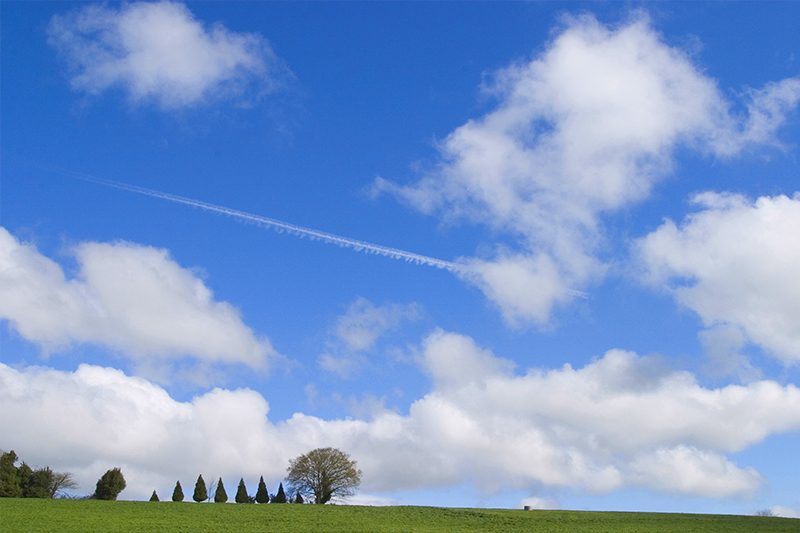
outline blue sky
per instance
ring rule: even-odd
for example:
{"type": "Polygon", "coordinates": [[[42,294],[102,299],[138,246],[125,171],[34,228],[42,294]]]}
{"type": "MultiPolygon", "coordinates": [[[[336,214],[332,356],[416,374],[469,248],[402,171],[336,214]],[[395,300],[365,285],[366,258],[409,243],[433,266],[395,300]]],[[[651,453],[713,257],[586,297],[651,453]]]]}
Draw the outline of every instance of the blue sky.
{"type": "Polygon", "coordinates": [[[797,3],[300,3],[228,2],[115,4],[21,2],[2,4],[2,178],[0,246],[0,449],[14,449],[26,462],[74,472],[85,494],[105,469],[120,465],[127,478],[129,499],[168,494],[176,480],[243,477],[253,492],[260,475],[276,490],[289,459],[318,446],[336,446],[350,453],[365,473],[357,503],[739,513],[768,509],[785,516],[800,516],[796,452],[800,435],[800,328],[800,215],[797,3]],[[343,246],[244,218],[152,196],[159,192],[344,237],[343,246]],[[356,249],[352,239],[448,262],[449,269],[356,249]],[[141,194],[109,185],[108,180],[153,194],[141,194]]]}

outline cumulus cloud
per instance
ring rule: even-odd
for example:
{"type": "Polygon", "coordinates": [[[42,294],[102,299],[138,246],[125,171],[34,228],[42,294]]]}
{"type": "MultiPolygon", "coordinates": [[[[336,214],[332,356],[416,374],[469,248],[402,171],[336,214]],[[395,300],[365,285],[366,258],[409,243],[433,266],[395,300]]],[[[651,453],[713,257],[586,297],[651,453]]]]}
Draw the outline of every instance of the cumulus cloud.
{"type": "Polygon", "coordinates": [[[319,357],[319,364],[324,370],[334,373],[343,378],[349,378],[367,364],[365,353],[372,350],[378,338],[387,332],[399,326],[403,320],[416,320],[419,315],[419,306],[413,303],[405,305],[388,303],[382,306],[376,306],[364,297],[358,297],[349,307],[346,313],[338,318],[336,325],[331,332],[332,338],[327,344],[327,351],[319,357]]]}
{"type": "Polygon", "coordinates": [[[721,324],[699,332],[698,336],[708,360],[704,368],[705,372],[713,376],[721,376],[736,375],[743,382],[752,381],[761,377],[761,372],[751,364],[748,358],[742,351],[746,344],[746,339],[740,328],[727,324],[721,324]]]}
{"type": "Polygon", "coordinates": [[[707,192],[695,196],[694,201],[702,210],[686,217],[679,226],[669,219],[656,230],[638,241],[637,248],[643,269],[643,279],[672,293],[678,303],[695,311],[706,326],[714,331],[720,328],[738,328],[748,340],[761,346],[788,365],[800,362],[800,284],[796,283],[800,262],[800,192],[790,198],[786,196],[762,197],[753,202],[740,195],[707,192]]]}
{"type": "Polygon", "coordinates": [[[742,138],[744,142],[754,141],[759,143],[768,142],[779,144],[776,134],[778,127],[784,123],[788,114],[795,108],[800,100],[800,78],[789,78],[777,83],[770,83],[760,90],[749,89],[747,93],[750,98],[747,106],[749,114],[742,138]]]}
{"type": "Polygon", "coordinates": [[[269,421],[269,402],[255,391],[214,389],[185,403],[174,400],[160,387],[113,369],[82,365],[74,373],[32,367],[21,371],[0,364],[0,448],[25,450],[29,462],[80,472],[84,491],[108,465],[123,465],[134,478],[128,497],[147,497],[154,487],[172,488],[175,479],[193,480],[199,474],[256,480],[259,475],[276,482],[283,477],[289,459],[318,446],[333,446],[348,450],[364,472],[363,489],[370,494],[456,485],[468,482],[486,491],[569,487],[601,494],[633,485],[677,493],[714,497],[751,496],[763,481],[756,471],[735,465],[724,454],[747,448],[772,434],[800,429],[800,388],[765,381],[706,390],[689,373],[666,370],[657,360],[614,349],[583,368],[533,369],[514,375],[509,362],[476,345],[469,337],[437,330],[426,339],[421,350],[422,364],[433,380],[430,392],[412,404],[407,414],[378,409],[368,421],[351,418],[328,420],[299,413],[284,421],[269,421]]]}
{"type": "Polygon", "coordinates": [[[741,469],[718,453],[698,449],[690,446],[679,445],[669,449],[660,449],[648,454],[642,454],[634,459],[631,467],[634,477],[640,477],[644,485],[660,490],[706,497],[724,497],[733,494],[752,494],[754,490],[761,482],[761,476],[752,468],[741,469]]]}
{"type": "Polygon", "coordinates": [[[420,211],[442,217],[448,223],[468,222],[486,225],[493,233],[511,235],[515,244],[511,249],[498,246],[495,256],[463,259],[463,278],[479,287],[512,325],[548,322],[554,306],[568,303],[575,295],[575,291],[602,277],[607,267],[598,257],[604,238],[598,217],[647,198],[654,184],[671,171],[675,148],[686,145],[703,153],[726,157],[758,143],[776,143],[775,132],[800,99],[800,78],[789,79],[741,94],[748,113],[740,117],[730,112],[731,104],[714,80],[697,67],[686,53],[665,43],[646,17],[640,14],[615,29],[602,25],[590,15],[565,19],[565,26],[541,54],[530,61],[521,61],[495,73],[483,90],[499,102],[494,110],[455,129],[439,143],[440,162],[414,185],[400,185],[378,177],[373,186],[374,193],[388,192],[420,211]]]}
{"type": "Polygon", "coordinates": [[[48,351],[64,348],[74,342],[108,346],[139,361],[156,361],[191,356],[205,362],[242,363],[255,368],[265,369],[269,357],[276,355],[268,340],[257,337],[242,321],[239,311],[228,303],[215,301],[212,292],[195,273],[178,265],[165,250],[123,242],[108,243],[84,242],[71,249],[80,267],[77,276],[68,280],[60,265],[39,253],[33,245],[22,243],[0,226],[0,318],[6,319],[21,336],[44,347],[48,351]]]}
{"type": "Polygon", "coordinates": [[[66,58],[74,72],[71,82],[73,89],[96,95],[114,87],[122,88],[133,102],[156,101],[162,108],[171,109],[198,105],[222,98],[252,98],[273,91],[293,76],[263,38],[255,34],[232,32],[219,23],[208,27],[196,19],[183,2],[129,2],[116,8],[105,5],[89,5],[65,15],[54,15],[48,28],[49,42],[66,58]]]}

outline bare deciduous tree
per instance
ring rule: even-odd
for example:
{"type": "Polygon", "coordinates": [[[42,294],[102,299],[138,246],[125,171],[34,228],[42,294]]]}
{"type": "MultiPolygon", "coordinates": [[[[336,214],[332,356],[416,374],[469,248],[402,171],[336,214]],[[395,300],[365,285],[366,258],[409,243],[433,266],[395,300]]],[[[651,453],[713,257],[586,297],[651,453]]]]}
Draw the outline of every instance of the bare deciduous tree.
{"type": "Polygon", "coordinates": [[[58,492],[67,489],[73,489],[78,488],[78,484],[74,480],[72,474],[69,472],[53,472],[50,481],[48,489],[51,498],[54,498],[58,492]]]}

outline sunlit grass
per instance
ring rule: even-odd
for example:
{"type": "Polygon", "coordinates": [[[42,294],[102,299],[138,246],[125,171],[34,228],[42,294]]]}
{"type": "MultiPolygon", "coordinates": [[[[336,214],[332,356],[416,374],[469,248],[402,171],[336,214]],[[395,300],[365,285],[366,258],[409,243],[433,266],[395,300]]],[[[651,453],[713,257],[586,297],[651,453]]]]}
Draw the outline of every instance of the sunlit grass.
{"type": "Polygon", "coordinates": [[[560,511],[532,511],[489,509],[460,509],[425,507],[372,507],[350,506],[212,504],[75,500],[4,499],[0,500],[0,531],[11,533],[160,532],[268,533],[387,532],[494,532],[633,533],[705,533],[800,532],[800,520],[766,517],[744,516],[560,511]]]}

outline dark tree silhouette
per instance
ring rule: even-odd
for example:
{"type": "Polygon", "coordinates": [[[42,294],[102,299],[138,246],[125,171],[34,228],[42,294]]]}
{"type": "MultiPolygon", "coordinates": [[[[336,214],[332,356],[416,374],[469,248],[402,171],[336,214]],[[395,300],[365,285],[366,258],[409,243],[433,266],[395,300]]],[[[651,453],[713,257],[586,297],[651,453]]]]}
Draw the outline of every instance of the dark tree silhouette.
{"type": "Polygon", "coordinates": [[[24,462],[17,468],[15,464],[18,458],[13,450],[0,455],[0,497],[54,498],[57,492],[69,488],[78,488],[73,478],[70,472],[56,472],[47,467],[40,468],[33,470],[24,462]]]}
{"type": "Polygon", "coordinates": [[[272,497],[271,502],[272,503],[286,503],[287,499],[283,488],[282,483],[280,483],[278,491],[278,493],[272,497]]]}
{"type": "Polygon", "coordinates": [[[158,496],[156,492],[156,490],[154,490],[149,500],[151,502],[158,502],[160,501],[158,496]]]}
{"type": "Polygon", "coordinates": [[[214,499],[215,503],[223,503],[227,502],[228,498],[227,494],[225,490],[222,478],[220,478],[216,488],[214,499]]]}
{"type": "Polygon", "coordinates": [[[260,478],[258,487],[255,499],[257,503],[269,503],[270,498],[266,488],[266,486],[262,475],[260,478]]]}
{"type": "Polygon", "coordinates": [[[243,478],[240,478],[240,481],[235,498],[235,503],[250,503],[252,499],[248,496],[245,484],[243,478]]]}
{"type": "Polygon", "coordinates": [[[98,481],[96,486],[96,490],[94,494],[94,499],[105,500],[116,500],[119,493],[126,488],[126,483],[119,467],[107,471],[98,481]]]}
{"type": "Polygon", "coordinates": [[[5,453],[0,456],[0,497],[20,497],[22,491],[20,485],[18,475],[18,469],[15,464],[19,458],[13,450],[5,453]]]}
{"type": "Polygon", "coordinates": [[[172,496],[172,501],[175,502],[181,502],[184,500],[184,496],[181,485],[180,486],[180,481],[177,481],[172,496]]]}
{"type": "Polygon", "coordinates": [[[201,474],[196,481],[195,488],[193,496],[193,500],[198,503],[207,500],[208,496],[205,483],[201,474]]]}

